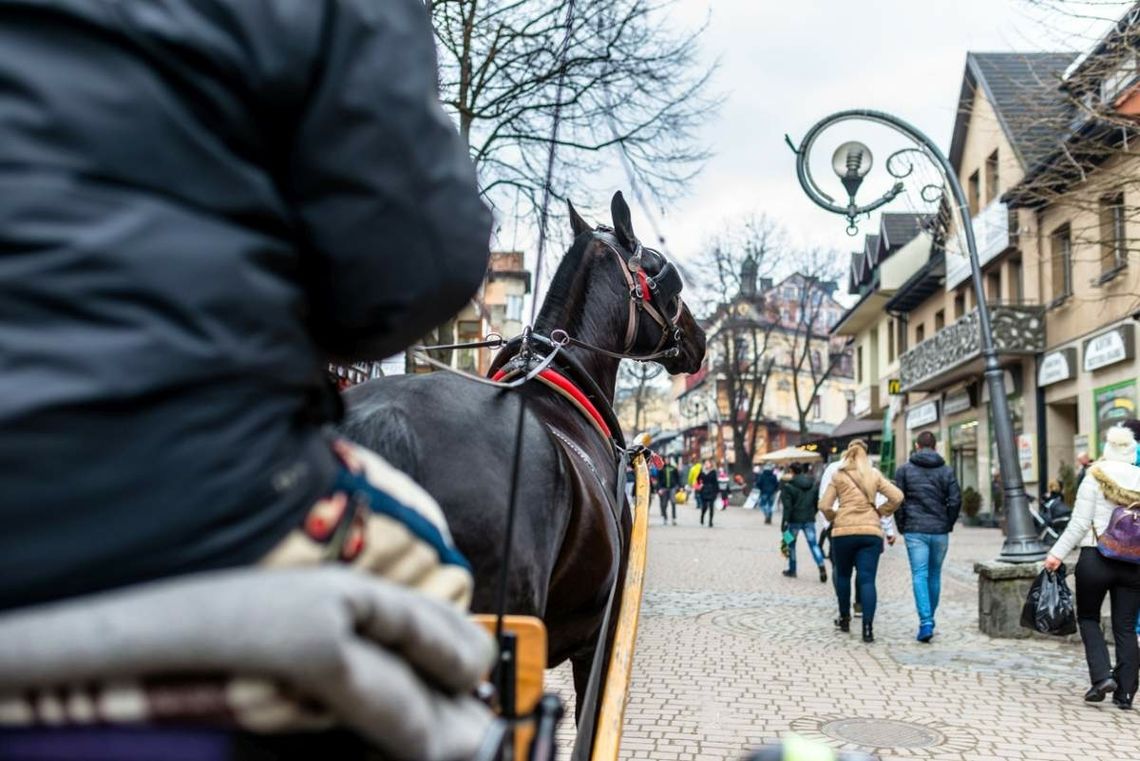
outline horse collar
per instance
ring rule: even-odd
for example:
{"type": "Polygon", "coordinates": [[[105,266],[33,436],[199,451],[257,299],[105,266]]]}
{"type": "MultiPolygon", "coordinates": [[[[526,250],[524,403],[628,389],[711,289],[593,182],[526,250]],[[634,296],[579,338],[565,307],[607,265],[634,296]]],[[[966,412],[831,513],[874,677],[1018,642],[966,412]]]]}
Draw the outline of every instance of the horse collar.
{"type": "MultiPolygon", "coordinates": [[[[579,387],[563,374],[552,368],[547,368],[539,373],[535,378],[568,400],[592,425],[607,441],[613,441],[614,437],[610,427],[595,405],[579,387]]],[[[492,376],[493,381],[504,381],[517,370],[509,370],[504,367],[495,372],[492,376]]]]}

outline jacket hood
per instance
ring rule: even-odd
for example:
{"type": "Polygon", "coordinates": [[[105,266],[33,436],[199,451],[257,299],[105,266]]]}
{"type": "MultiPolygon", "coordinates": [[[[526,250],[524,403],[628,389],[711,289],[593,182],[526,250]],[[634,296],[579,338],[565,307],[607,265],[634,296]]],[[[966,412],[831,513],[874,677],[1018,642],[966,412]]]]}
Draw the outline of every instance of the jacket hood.
{"type": "Polygon", "coordinates": [[[945,465],[945,460],[939,453],[933,450],[922,449],[911,454],[909,461],[913,464],[919,467],[930,468],[938,468],[945,465]]]}
{"type": "Polygon", "coordinates": [[[801,490],[807,491],[811,489],[815,483],[811,476],[804,474],[800,474],[791,479],[790,484],[801,490]]]}
{"type": "Polygon", "coordinates": [[[1121,505],[1130,505],[1140,502],[1140,467],[1126,463],[1102,460],[1089,467],[1089,473],[1095,480],[1106,498],[1113,503],[1121,505]]]}

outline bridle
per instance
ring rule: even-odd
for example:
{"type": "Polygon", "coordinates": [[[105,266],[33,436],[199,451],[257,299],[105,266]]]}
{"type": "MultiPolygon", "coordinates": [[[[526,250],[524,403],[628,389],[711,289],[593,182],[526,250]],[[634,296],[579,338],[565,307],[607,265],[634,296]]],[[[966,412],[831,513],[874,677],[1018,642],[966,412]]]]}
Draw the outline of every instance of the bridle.
{"type": "Polygon", "coordinates": [[[684,306],[680,296],[683,285],[679,271],[660,252],[643,246],[635,238],[633,251],[628,253],[610,228],[599,226],[595,232],[596,237],[616,258],[619,270],[623,274],[629,296],[629,310],[622,352],[613,352],[581,341],[560,330],[553,331],[551,337],[557,339],[564,337],[568,343],[615,358],[646,361],[680,356],[685,331],[678,325],[684,306]],[[645,355],[632,354],[645,314],[661,328],[661,337],[652,351],[645,355]],[[651,276],[646,272],[645,259],[647,255],[654,257],[662,263],[656,274],[651,276]]]}

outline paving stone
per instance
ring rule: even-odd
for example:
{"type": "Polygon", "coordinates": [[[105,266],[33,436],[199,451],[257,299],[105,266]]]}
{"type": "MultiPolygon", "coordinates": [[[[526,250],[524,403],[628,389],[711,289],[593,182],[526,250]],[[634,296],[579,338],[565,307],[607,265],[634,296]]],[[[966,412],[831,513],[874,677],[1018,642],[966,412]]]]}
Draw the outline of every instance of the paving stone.
{"type": "MultiPolygon", "coordinates": [[[[681,507],[679,527],[651,525],[648,572],[621,758],[737,761],[751,748],[796,733],[842,748],[864,750],[884,761],[1039,761],[1070,758],[1085,761],[1140,759],[1140,715],[1082,703],[1087,673],[1079,643],[1038,637],[1022,640],[992,640],[978,631],[975,563],[995,558],[1003,540],[997,530],[958,528],[953,534],[944,575],[936,638],[929,646],[913,641],[917,626],[905,549],[901,543],[887,550],[880,564],[875,644],[862,644],[855,618],[851,635],[840,634],[831,623],[836,614],[833,587],[816,579],[804,547],[800,546],[800,578],[782,578],[778,525],[765,526],[759,513],[735,508],[718,514],[716,529],[699,527],[696,509],[681,507]]],[[[569,669],[551,671],[547,684],[573,703],[569,669]]],[[[573,741],[573,719],[560,727],[560,742],[568,749],[573,741]]]]}

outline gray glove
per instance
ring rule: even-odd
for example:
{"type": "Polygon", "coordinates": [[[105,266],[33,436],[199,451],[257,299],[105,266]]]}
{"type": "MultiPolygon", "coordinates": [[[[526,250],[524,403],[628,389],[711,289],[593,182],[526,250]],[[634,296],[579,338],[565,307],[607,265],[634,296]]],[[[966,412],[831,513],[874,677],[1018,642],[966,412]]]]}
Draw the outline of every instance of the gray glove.
{"type": "Polygon", "coordinates": [[[485,707],[468,694],[488,670],[495,653],[490,635],[455,610],[394,584],[341,567],[274,570],[248,569],[202,574],[19,611],[0,616],[0,695],[79,682],[173,674],[226,674],[270,677],[322,702],[341,721],[396,759],[453,759],[469,757],[478,747],[493,719],[485,707]]]}

